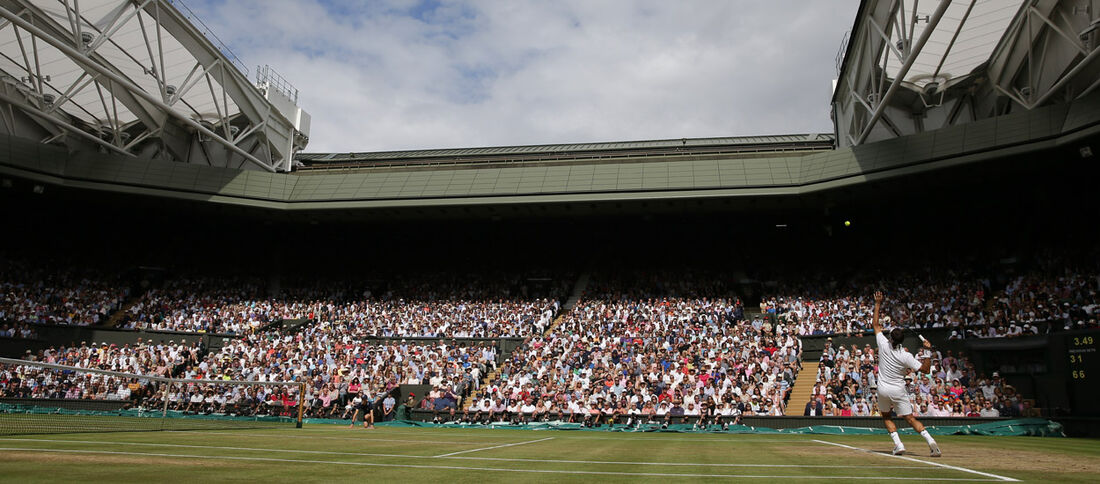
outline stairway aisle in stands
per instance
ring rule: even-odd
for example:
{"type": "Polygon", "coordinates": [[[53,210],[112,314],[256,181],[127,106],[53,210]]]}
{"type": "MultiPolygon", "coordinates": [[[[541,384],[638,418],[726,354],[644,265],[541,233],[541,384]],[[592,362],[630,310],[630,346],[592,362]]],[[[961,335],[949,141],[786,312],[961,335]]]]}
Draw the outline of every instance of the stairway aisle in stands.
{"type": "MultiPolygon", "coordinates": [[[[548,335],[560,324],[562,320],[578,303],[583,295],[588,283],[590,275],[587,271],[579,276],[569,297],[561,307],[558,313],[543,335],[548,335]]],[[[497,376],[497,369],[485,374],[482,378],[479,387],[487,384],[497,376]]],[[[463,404],[463,409],[467,410],[473,405],[474,399],[470,398],[466,398],[463,404]]]]}
{"type": "Polygon", "coordinates": [[[118,309],[111,313],[106,322],[104,322],[102,326],[108,328],[113,328],[119,325],[132,307],[141,301],[144,292],[137,292],[128,299],[119,305],[118,309]]]}
{"type": "Polygon", "coordinates": [[[813,393],[813,389],[816,383],[818,364],[823,351],[819,349],[813,350],[806,349],[803,345],[803,351],[800,362],[801,369],[796,376],[794,384],[789,392],[789,398],[784,413],[785,416],[801,416],[804,411],[805,403],[809,400],[813,393]]]}
{"type": "Polygon", "coordinates": [[[569,297],[564,303],[556,317],[548,327],[543,335],[548,335],[560,324],[563,319],[580,301],[583,296],[588,284],[590,277],[590,273],[586,272],[579,276],[569,297]]]}

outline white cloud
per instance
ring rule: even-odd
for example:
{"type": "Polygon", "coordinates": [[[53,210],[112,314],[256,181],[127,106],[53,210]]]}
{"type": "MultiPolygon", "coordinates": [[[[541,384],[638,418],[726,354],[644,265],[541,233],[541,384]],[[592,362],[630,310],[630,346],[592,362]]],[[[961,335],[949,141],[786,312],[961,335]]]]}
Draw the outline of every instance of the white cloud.
{"type": "Polygon", "coordinates": [[[702,1],[521,1],[421,2],[411,1],[321,2],[317,0],[191,0],[187,3],[246,63],[271,65],[301,90],[300,105],[314,117],[308,152],[360,151],[767,134],[833,131],[827,114],[831,81],[835,75],[835,56],[843,33],[852,26],[858,0],[818,2],[702,1]]]}

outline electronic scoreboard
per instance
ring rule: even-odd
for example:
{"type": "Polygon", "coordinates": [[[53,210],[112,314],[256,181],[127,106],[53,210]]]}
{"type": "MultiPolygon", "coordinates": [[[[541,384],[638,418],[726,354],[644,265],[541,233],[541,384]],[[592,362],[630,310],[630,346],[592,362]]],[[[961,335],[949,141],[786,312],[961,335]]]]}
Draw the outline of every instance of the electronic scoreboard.
{"type": "Polygon", "coordinates": [[[1097,345],[1100,335],[1095,333],[1084,335],[1067,335],[1065,342],[1068,355],[1064,356],[1068,361],[1067,370],[1068,392],[1070,399],[1070,403],[1075,414],[1093,414],[1100,413],[1100,353],[1097,345]]]}

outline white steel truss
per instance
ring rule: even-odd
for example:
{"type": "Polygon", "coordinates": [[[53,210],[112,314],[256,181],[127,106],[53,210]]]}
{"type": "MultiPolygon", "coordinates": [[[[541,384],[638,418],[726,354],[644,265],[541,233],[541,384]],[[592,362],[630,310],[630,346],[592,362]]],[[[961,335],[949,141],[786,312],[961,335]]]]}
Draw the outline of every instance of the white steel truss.
{"type": "Polygon", "coordinates": [[[1100,20],[1097,16],[1100,0],[864,0],[854,28],[844,44],[845,52],[833,98],[833,116],[839,146],[849,146],[916,133],[1080,98],[1100,88],[1100,20]]]}
{"type": "Polygon", "coordinates": [[[293,154],[304,147],[309,136],[299,131],[286,113],[270,103],[263,93],[250,83],[238,60],[215,45],[169,0],[0,0],[0,119],[8,134],[34,137],[50,143],[64,143],[75,149],[89,147],[129,155],[238,168],[252,167],[270,171],[290,171],[293,154]]]}

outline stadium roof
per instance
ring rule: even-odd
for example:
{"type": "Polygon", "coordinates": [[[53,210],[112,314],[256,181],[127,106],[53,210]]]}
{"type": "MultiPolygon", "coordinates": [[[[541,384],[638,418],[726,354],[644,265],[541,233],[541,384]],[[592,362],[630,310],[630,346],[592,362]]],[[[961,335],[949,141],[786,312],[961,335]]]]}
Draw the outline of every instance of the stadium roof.
{"type": "MultiPolygon", "coordinates": [[[[948,4],[941,20],[934,26],[926,44],[916,55],[914,63],[902,80],[922,89],[931,82],[939,82],[941,87],[974,74],[977,68],[988,61],[1024,2],[1019,0],[954,0],[948,4]]],[[[891,31],[890,47],[897,51],[900,44],[903,48],[912,39],[919,39],[929,26],[928,22],[918,21],[891,31]]],[[[902,11],[921,19],[934,14],[937,2],[919,2],[915,0],[903,0],[902,11]]],[[[885,67],[889,78],[896,80],[903,64],[894,58],[885,67]]]]}
{"type": "Polygon", "coordinates": [[[261,88],[253,85],[244,66],[179,0],[0,0],[0,102],[33,121],[13,128],[21,120],[5,119],[9,129],[46,143],[64,142],[74,149],[84,148],[69,142],[76,139],[119,154],[234,167],[250,166],[270,171],[290,169],[291,153],[308,142],[308,119],[303,125],[294,94],[260,78],[261,88]],[[212,150],[202,146],[192,148],[195,141],[220,143],[226,150],[212,150]]]}
{"type": "Polygon", "coordinates": [[[792,134],[788,135],[698,138],[611,142],[488,147],[347,153],[300,153],[295,157],[303,169],[390,166],[394,164],[430,164],[436,161],[458,162],[541,161],[599,158],[616,158],[628,156],[714,153],[774,152],[830,149],[835,137],[831,134],[792,134]]]}
{"type": "Polygon", "coordinates": [[[1100,87],[1100,70],[1094,61],[1100,56],[1100,19],[1095,11],[1071,0],[863,0],[838,64],[838,76],[833,97],[833,116],[840,148],[939,129],[1054,103],[1064,103],[1082,98],[1100,87]]]}
{"type": "MultiPolygon", "coordinates": [[[[155,15],[138,8],[136,4],[114,0],[83,0],[73,3],[76,14],[62,2],[36,2],[23,8],[37,8],[73,39],[85,37],[87,50],[109,60],[118,72],[148,92],[161,92],[160,78],[171,92],[172,108],[197,120],[219,122],[222,117],[232,117],[240,111],[236,103],[225,96],[220,84],[215,83],[198,85],[201,63],[173,36],[163,32],[155,15]]],[[[4,29],[0,42],[0,67],[7,82],[41,82],[45,95],[51,95],[57,100],[71,96],[58,109],[91,125],[106,128],[138,122],[138,114],[96,89],[71,90],[92,79],[86,70],[59,49],[38,41],[25,31],[17,29],[4,29]],[[28,73],[27,60],[32,66],[28,73]],[[32,42],[37,49],[32,52],[32,42]]]]}

